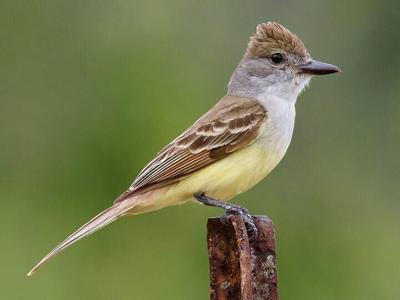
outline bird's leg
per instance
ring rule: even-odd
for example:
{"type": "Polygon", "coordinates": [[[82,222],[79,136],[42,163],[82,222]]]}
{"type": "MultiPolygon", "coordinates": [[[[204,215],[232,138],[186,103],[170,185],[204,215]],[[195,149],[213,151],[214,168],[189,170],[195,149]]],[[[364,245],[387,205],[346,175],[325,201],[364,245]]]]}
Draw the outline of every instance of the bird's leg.
{"type": "Polygon", "coordinates": [[[212,198],[208,197],[203,193],[194,194],[194,198],[201,203],[208,206],[219,207],[225,209],[226,213],[224,214],[228,217],[231,215],[240,215],[244,222],[246,226],[248,233],[249,239],[254,239],[257,235],[257,229],[253,220],[253,219],[248,210],[237,205],[229,204],[225,202],[212,198]]]}

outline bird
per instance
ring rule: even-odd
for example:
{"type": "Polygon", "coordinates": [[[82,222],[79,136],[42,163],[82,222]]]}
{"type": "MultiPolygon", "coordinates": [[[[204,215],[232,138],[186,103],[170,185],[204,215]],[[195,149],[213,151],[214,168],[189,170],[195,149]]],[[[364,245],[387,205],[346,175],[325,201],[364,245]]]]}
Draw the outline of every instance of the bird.
{"type": "Polygon", "coordinates": [[[250,189],[270,173],[283,158],[291,141],[294,129],[296,111],[295,106],[297,97],[308,85],[313,76],[335,73],[341,71],[337,66],[312,59],[301,39],[279,23],[270,21],[257,25],[255,33],[250,38],[244,54],[230,78],[226,95],[184,132],[162,149],[138,175],[129,188],[114,201],[112,206],[101,212],[74,232],[39,261],[27,275],[31,275],[42,265],[67,247],[123,216],[135,215],[190,201],[223,208],[229,213],[242,215],[249,229],[255,230],[251,215],[245,208],[226,202],[237,195],[250,189]]]}

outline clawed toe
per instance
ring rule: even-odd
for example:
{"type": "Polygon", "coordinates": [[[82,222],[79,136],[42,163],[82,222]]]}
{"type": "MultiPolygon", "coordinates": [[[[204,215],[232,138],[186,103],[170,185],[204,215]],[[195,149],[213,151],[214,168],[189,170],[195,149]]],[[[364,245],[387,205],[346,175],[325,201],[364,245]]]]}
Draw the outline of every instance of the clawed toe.
{"type": "Polygon", "coordinates": [[[250,219],[245,220],[245,224],[247,231],[249,240],[252,241],[256,239],[257,237],[258,231],[256,226],[252,217],[250,215],[250,219]]]}
{"type": "Polygon", "coordinates": [[[246,214],[241,217],[243,218],[247,231],[249,240],[254,240],[257,236],[257,228],[255,224],[252,216],[248,214],[246,214]]]}
{"type": "Polygon", "coordinates": [[[247,209],[240,207],[234,207],[233,209],[227,210],[225,215],[228,217],[232,215],[240,215],[244,222],[247,230],[249,240],[254,240],[257,236],[257,228],[254,222],[253,218],[250,214],[247,209]]]}
{"type": "Polygon", "coordinates": [[[226,220],[229,220],[229,216],[236,215],[240,215],[244,222],[247,230],[249,240],[254,240],[257,236],[257,229],[254,222],[252,217],[247,209],[241,207],[236,205],[230,204],[224,202],[207,196],[203,193],[197,193],[193,195],[196,200],[203,204],[210,206],[218,207],[222,208],[226,210],[225,216],[227,217],[226,220]]]}

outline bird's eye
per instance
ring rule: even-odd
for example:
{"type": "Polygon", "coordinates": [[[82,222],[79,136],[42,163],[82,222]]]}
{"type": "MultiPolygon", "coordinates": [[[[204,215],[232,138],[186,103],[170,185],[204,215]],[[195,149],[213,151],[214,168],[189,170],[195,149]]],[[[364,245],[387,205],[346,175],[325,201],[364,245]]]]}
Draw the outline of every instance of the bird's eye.
{"type": "Polygon", "coordinates": [[[283,60],[283,55],[280,53],[274,53],[272,54],[270,60],[271,58],[272,63],[277,64],[281,63],[283,60]]]}

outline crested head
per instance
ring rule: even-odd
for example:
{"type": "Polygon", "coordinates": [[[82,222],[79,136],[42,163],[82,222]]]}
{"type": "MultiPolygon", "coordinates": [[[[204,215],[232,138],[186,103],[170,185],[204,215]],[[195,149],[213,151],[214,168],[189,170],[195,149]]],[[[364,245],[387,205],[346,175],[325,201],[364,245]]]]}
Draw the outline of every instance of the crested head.
{"type": "Polygon", "coordinates": [[[268,22],[257,25],[256,32],[250,39],[246,53],[250,57],[259,57],[263,58],[269,57],[276,52],[282,52],[306,58],[310,56],[302,41],[298,37],[283,26],[276,22],[268,22]]]}
{"type": "Polygon", "coordinates": [[[258,25],[255,34],[251,36],[244,56],[232,76],[228,88],[228,94],[236,96],[244,96],[258,99],[263,95],[273,95],[295,103],[295,101],[298,95],[307,85],[313,75],[319,75],[328,74],[340,71],[337,67],[329,64],[318,62],[313,60],[302,42],[298,37],[283,26],[275,22],[266,22],[258,25]]]}

